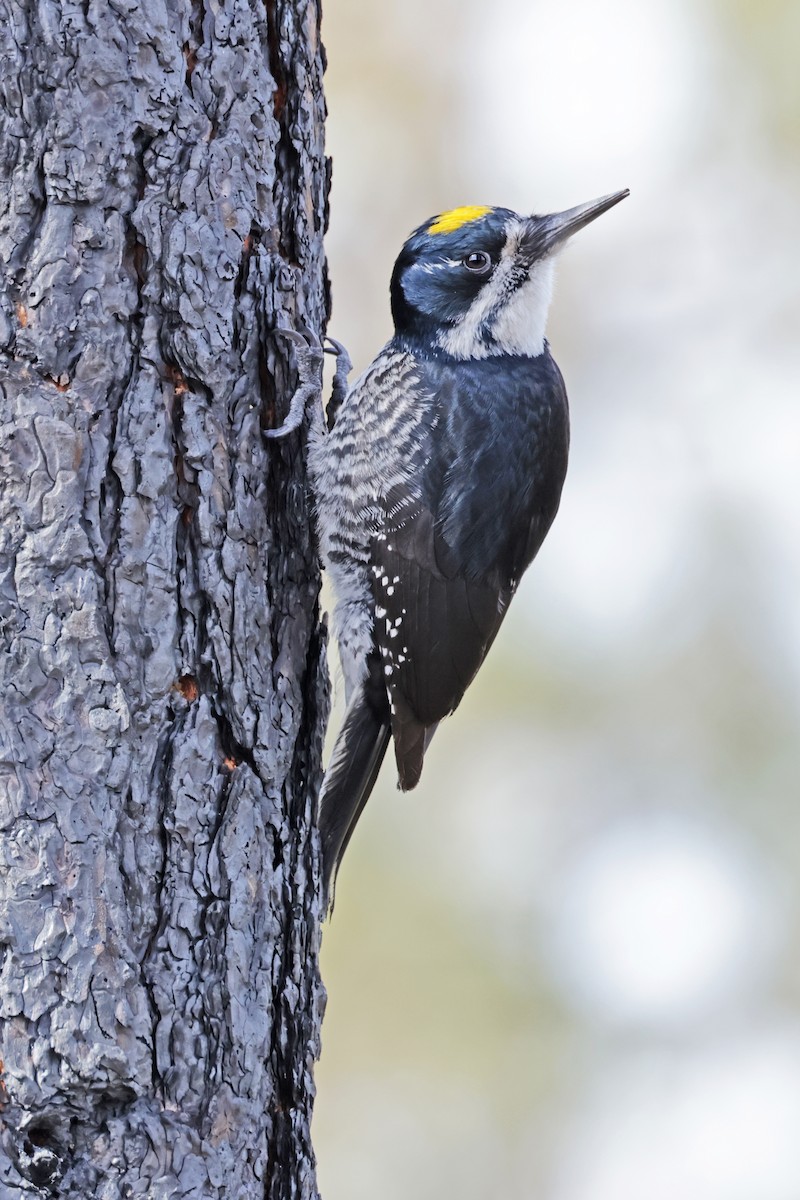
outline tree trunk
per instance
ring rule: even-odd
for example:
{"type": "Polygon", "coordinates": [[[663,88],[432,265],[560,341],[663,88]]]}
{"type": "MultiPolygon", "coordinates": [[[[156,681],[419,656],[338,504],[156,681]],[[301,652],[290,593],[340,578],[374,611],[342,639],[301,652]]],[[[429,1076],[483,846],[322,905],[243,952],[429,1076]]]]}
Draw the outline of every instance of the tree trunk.
{"type": "Polygon", "coordinates": [[[280,421],[297,380],[289,344],[270,333],[277,326],[323,331],[328,310],[322,235],[328,201],[318,4],[307,0],[4,0],[0,4],[0,233],[4,295],[0,301],[0,595],[4,716],[0,734],[0,1057],[0,1196],[227,1198],[317,1196],[309,1126],[323,993],[318,974],[317,848],[312,833],[328,695],[302,435],[267,445],[262,430],[280,421]]]}

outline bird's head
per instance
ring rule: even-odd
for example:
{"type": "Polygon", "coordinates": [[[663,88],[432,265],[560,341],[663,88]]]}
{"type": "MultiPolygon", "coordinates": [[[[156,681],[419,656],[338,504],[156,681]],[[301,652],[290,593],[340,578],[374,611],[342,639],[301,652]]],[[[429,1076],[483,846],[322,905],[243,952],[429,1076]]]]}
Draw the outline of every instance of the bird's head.
{"type": "Polygon", "coordinates": [[[546,321],[552,290],[554,258],[569,237],[630,194],[625,190],[557,214],[524,216],[506,208],[482,206],[460,207],[430,219],[410,236],[396,261],[391,282],[392,311],[397,334],[418,340],[431,348],[462,360],[505,354],[536,356],[543,351],[546,321]]]}

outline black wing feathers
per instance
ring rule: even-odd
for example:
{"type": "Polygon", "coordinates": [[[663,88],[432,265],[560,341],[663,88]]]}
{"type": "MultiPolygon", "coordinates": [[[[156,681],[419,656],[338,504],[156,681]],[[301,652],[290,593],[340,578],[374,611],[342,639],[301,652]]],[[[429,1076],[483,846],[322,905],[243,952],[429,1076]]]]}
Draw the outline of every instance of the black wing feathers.
{"type": "Polygon", "coordinates": [[[568,439],[566,394],[557,368],[547,353],[536,360],[526,359],[450,364],[435,361],[424,364],[423,383],[437,399],[422,462],[409,463],[408,481],[384,498],[384,527],[372,546],[373,585],[376,602],[375,634],[392,705],[392,726],[401,788],[416,786],[431,728],[456,708],[491,645],[521,574],[535,555],[557,511],[566,466],[568,439]]]}
{"type": "Polygon", "coordinates": [[[450,371],[440,391],[445,408],[433,448],[434,460],[425,480],[445,479],[436,503],[437,530],[441,543],[440,556],[451,555],[458,572],[473,577],[517,582],[538,549],[556,513],[566,470],[569,433],[566,393],[559,370],[547,352],[537,359],[488,360],[472,365],[463,378],[460,371],[450,371]]]}

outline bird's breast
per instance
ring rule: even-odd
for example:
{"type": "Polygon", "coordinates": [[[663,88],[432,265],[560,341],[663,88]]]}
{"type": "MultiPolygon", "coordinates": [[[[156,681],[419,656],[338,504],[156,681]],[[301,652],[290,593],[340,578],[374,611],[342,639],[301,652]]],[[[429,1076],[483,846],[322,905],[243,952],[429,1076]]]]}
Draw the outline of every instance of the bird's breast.
{"type": "Polygon", "coordinates": [[[451,569],[474,579],[499,574],[516,580],[534,556],[557,511],[566,469],[569,435],[567,398],[561,375],[548,352],[534,358],[512,356],[454,364],[435,363],[428,370],[427,383],[438,396],[438,419],[425,481],[427,502],[434,508],[438,535],[447,551],[451,569]]]}

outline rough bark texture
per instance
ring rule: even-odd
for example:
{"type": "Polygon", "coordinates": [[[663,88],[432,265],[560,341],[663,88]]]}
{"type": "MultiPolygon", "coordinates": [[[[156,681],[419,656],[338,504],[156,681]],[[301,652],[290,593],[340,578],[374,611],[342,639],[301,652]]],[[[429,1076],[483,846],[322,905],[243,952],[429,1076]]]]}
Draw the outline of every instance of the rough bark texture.
{"type": "Polygon", "coordinates": [[[0,605],[3,720],[0,729],[0,1117],[0,1196],[304,1198],[317,1195],[308,1127],[323,997],[317,969],[318,919],[312,809],[318,786],[327,690],[301,436],[267,446],[261,430],[279,421],[296,381],[289,345],[270,334],[274,326],[324,328],[327,304],[322,238],[327,198],[318,4],[308,0],[5,0],[0,3],[0,256],[0,605]]]}

